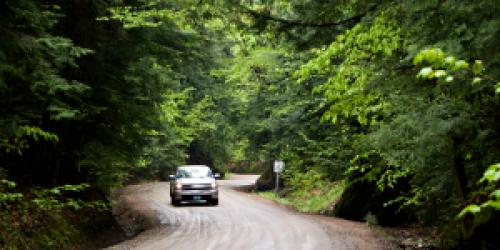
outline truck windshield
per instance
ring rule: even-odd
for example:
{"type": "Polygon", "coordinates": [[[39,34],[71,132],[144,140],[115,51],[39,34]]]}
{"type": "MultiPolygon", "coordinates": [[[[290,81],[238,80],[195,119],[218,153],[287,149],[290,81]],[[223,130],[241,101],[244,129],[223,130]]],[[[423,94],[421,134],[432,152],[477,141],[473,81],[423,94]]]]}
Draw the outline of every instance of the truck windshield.
{"type": "Polygon", "coordinates": [[[179,178],[201,178],[212,177],[212,173],[210,169],[205,167],[191,167],[187,168],[180,168],[177,170],[176,177],[179,178]]]}

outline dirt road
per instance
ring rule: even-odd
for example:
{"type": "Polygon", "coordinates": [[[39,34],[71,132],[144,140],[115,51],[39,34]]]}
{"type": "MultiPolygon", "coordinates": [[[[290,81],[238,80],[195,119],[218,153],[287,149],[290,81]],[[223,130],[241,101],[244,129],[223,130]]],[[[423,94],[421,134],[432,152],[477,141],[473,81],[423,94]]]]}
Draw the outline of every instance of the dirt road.
{"type": "Polygon", "coordinates": [[[133,238],[108,249],[171,249],[182,250],[213,249],[257,249],[261,250],[276,249],[389,249],[388,244],[365,224],[328,217],[301,214],[252,194],[235,191],[232,187],[252,184],[258,176],[249,176],[235,175],[229,180],[219,181],[220,187],[220,206],[210,206],[202,204],[186,204],[180,207],[173,207],[170,203],[168,183],[160,182],[129,186],[121,190],[116,194],[118,201],[114,211],[119,217],[122,224],[131,232],[135,230],[146,230],[133,238]]]}

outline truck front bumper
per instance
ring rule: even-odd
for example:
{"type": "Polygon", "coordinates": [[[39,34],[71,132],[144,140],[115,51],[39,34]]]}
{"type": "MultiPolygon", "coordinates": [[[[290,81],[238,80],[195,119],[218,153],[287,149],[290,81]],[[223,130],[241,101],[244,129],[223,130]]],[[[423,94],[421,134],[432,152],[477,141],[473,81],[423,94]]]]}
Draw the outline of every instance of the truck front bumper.
{"type": "Polygon", "coordinates": [[[175,190],[174,193],[174,199],[179,201],[182,200],[209,200],[218,199],[218,190],[216,189],[213,189],[209,190],[175,190]]]}

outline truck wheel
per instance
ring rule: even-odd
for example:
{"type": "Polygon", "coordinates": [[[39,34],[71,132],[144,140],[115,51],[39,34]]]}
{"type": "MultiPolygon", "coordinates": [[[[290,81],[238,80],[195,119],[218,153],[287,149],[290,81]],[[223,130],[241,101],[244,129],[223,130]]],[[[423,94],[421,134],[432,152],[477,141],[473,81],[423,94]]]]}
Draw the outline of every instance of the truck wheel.
{"type": "Polygon", "coordinates": [[[210,203],[215,206],[216,206],[220,203],[219,202],[218,198],[214,199],[212,199],[210,203]]]}
{"type": "Polygon", "coordinates": [[[180,200],[177,200],[172,197],[171,200],[171,204],[174,206],[179,206],[180,204],[180,200]]]}

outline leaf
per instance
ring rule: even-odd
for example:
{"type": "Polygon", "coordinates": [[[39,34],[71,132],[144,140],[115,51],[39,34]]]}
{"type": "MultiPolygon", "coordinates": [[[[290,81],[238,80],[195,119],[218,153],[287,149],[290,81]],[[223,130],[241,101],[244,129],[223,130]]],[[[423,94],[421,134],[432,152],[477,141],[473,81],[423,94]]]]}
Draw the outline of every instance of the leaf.
{"type": "Polygon", "coordinates": [[[456,71],[466,69],[470,66],[469,65],[465,60],[458,60],[458,62],[457,60],[453,66],[453,69],[456,71]]]}
{"type": "Polygon", "coordinates": [[[482,73],[484,69],[484,68],[483,64],[481,60],[475,60],[475,61],[472,67],[472,71],[474,75],[478,75],[482,73]]]}
{"type": "Polygon", "coordinates": [[[466,160],[471,160],[472,158],[472,153],[470,152],[468,152],[464,158],[466,160]]]}
{"type": "Polygon", "coordinates": [[[442,65],[442,63],[445,59],[445,54],[441,49],[437,48],[429,48],[431,49],[426,49],[419,52],[415,57],[413,62],[416,65],[420,64],[425,61],[433,65],[442,65]]]}
{"type": "Polygon", "coordinates": [[[57,195],[61,194],[61,191],[57,188],[53,188],[50,192],[53,194],[57,195]]]}
{"type": "Polygon", "coordinates": [[[469,205],[462,210],[459,214],[458,217],[461,218],[465,216],[467,214],[476,214],[480,212],[481,211],[481,207],[479,205],[473,204],[471,205],[469,205]]]}
{"type": "Polygon", "coordinates": [[[480,77],[474,77],[472,83],[474,85],[475,85],[479,84],[482,80],[480,77]]]}
{"type": "Polygon", "coordinates": [[[491,198],[496,200],[500,200],[500,189],[496,189],[498,190],[493,191],[490,195],[491,198]]]}
{"type": "Polygon", "coordinates": [[[447,75],[446,71],[442,70],[437,70],[434,72],[434,76],[437,78],[442,78],[446,76],[447,75]]]}
{"type": "Polygon", "coordinates": [[[496,210],[500,210],[500,200],[489,200],[483,204],[482,203],[482,207],[490,207],[496,210]]]}
{"type": "Polygon", "coordinates": [[[430,77],[433,72],[433,71],[432,67],[425,67],[421,69],[417,75],[417,77],[424,78],[430,78],[430,77]]]}
{"type": "Polygon", "coordinates": [[[71,119],[78,115],[80,112],[79,110],[71,109],[63,107],[56,105],[51,105],[47,108],[50,112],[51,110],[51,118],[55,120],[71,119]]]}
{"type": "Polygon", "coordinates": [[[447,56],[445,59],[445,63],[449,65],[454,65],[457,60],[454,56],[447,56]]]}
{"type": "Polygon", "coordinates": [[[500,180],[500,163],[496,163],[498,164],[491,165],[485,172],[483,176],[480,180],[480,182],[486,182],[484,181],[491,182],[495,182],[499,180],[500,180]]]}

